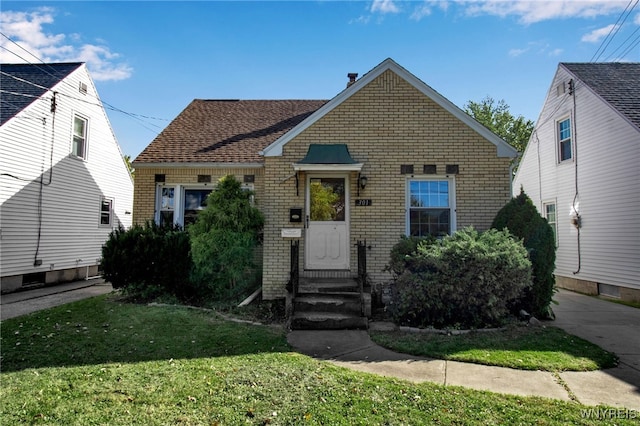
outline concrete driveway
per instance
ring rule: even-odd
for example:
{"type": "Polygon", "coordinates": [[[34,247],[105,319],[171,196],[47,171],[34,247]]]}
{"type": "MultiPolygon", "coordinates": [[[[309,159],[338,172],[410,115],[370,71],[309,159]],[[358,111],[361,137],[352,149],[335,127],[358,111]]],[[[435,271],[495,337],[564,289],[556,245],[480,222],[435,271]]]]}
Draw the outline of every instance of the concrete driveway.
{"type": "Polygon", "coordinates": [[[553,298],[560,304],[552,306],[557,320],[547,323],[563,329],[567,332],[596,344],[606,350],[615,353],[619,356],[620,362],[617,368],[586,373],[574,372],[564,372],[559,375],[574,393],[579,401],[586,404],[594,405],[600,402],[605,402],[615,406],[622,405],[640,411],[640,309],[564,290],[560,290],[553,298]]]}
{"type": "Polygon", "coordinates": [[[559,305],[551,305],[556,315],[556,320],[548,324],[564,329],[569,333],[577,336],[596,344],[606,350],[617,354],[620,358],[620,362],[640,372],[640,309],[564,290],[560,290],[554,297],[559,305]]]}
{"type": "Polygon", "coordinates": [[[110,293],[113,289],[110,283],[106,283],[101,277],[97,279],[83,280],[52,286],[44,287],[6,294],[0,296],[0,320],[3,320],[27,314],[41,310],[100,295],[110,293]]]}

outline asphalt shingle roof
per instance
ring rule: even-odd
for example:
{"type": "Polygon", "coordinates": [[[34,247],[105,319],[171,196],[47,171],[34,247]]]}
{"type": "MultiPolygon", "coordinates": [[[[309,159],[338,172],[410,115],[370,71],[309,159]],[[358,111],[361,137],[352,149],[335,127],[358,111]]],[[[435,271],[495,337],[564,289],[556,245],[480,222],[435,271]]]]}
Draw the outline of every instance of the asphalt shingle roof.
{"type": "Polygon", "coordinates": [[[0,64],[0,87],[1,91],[0,114],[0,125],[4,125],[7,121],[25,108],[83,64],[81,63],[50,63],[48,64],[0,64]]]}
{"type": "Polygon", "coordinates": [[[206,100],[196,99],[191,102],[145,149],[136,159],[137,163],[187,162],[242,163],[258,163],[264,161],[258,153],[298,124],[327,102],[326,100],[206,100]]]}
{"type": "Polygon", "coordinates": [[[640,129],[640,63],[560,63],[567,69],[588,86],[603,99],[628,119],[632,123],[640,129]]]}

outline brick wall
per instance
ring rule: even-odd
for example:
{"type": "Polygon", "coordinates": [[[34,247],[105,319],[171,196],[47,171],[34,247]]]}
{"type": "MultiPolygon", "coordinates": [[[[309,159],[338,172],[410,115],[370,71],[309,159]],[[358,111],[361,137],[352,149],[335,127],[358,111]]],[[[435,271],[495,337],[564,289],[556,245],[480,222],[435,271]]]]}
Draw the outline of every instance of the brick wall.
{"type": "MultiPolygon", "coordinates": [[[[400,165],[414,165],[414,176],[421,177],[424,164],[437,166],[437,175],[445,176],[446,164],[458,164],[460,173],[455,176],[457,229],[471,225],[483,231],[489,227],[496,213],[510,198],[509,159],[496,157],[496,147],[428,98],[393,72],[386,71],[284,146],[282,157],[265,157],[264,188],[265,197],[261,207],[266,216],[263,270],[263,296],[267,299],[284,297],[289,273],[289,241],[281,237],[280,229],[304,225],[289,223],[288,211],[292,207],[305,207],[305,173],[300,171],[298,195],[291,165],[304,157],[310,143],[346,143],[353,158],[364,163],[362,174],[368,176],[368,185],[359,197],[373,200],[371,207],[355,207],[353,201],[357,192],[357,172],[350,172],[350,223],[351,271],[357,271],[355,241],[365,238],[372,248],[368,253],[368,271],[373,282],[382,282],[390,279],[388,273],[383,272],[391,248],[406,231],[405,195],[408,176],[400,173],[400,165]]],[[[304,240],[301,244],[301,271],[304,266],[304,240]]]]}

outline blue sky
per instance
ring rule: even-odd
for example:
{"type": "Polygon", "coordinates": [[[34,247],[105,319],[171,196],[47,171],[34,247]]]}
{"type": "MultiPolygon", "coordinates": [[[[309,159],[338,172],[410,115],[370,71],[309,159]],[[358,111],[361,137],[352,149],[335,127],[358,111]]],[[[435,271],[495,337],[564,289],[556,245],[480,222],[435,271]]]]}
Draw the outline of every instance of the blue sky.
{"type": "Polygon", "coordinates": [[[640,62],[640,7],[637,0],[547,1],[373,1],[273,1],[251,2],[196,1],[192,2],[152,1],[3,1],[0,24],[0,61],[4,63],[33,62],[86,61],[103,102],[122,111],[107,111],[123,153],[135,158],[168,123],[194,99],[330,99],[345,88],[349,71],[362,75],[389,57],[460,107],[488,96],[507,102],[512,113],[536,121],[559,62],[624,61],[640,62]]]}

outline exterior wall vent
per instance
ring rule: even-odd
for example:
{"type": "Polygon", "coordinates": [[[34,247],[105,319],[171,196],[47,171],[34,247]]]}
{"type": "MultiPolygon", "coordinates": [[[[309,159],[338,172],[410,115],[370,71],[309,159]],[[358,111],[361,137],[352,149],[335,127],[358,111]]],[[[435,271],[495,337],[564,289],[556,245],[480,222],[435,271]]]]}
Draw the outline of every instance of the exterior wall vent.
{"type": "Polygon", "coordinates": [[[564,82],[560,82],[562,83],[558,84],[556,88],[557,92],[557,96],[561,96],[562,95],[566,92],[565,84],[564,82]]]}
{"type": "Polygon", "coordinates": [[[423,165],[423,174],[436,174],[437,172],[437,166],[435,165],[423,165]]]}
{"type": "Polygon", "coordinates": [[[155,182],[158,183],[164,183],[165,181],[165,174],[155,174],[155,182]]]}
{"type": "Polygon", "coordinates": [[[87,85],[86,83],[80,82],[79,85],[79,92],[86,95],[88,90],[87,85]]]}
{"type": "Polygon", "coordinates": [[[197,182],[200,183],[211,183],[211,175],[198,175],[197,178],[197,182]]]}
{"type": "Polygon", "coordinates": [[[446,165],[446,174],[459,174],[459,165],[455,164],[451,165],[446,165]]]}
{"type": "Polygon", "coordinates": [[[400,173],[403,174],[413,174],[414,172],[414,166],[412,165],[401,165],[401,168],[400,173]]]}

